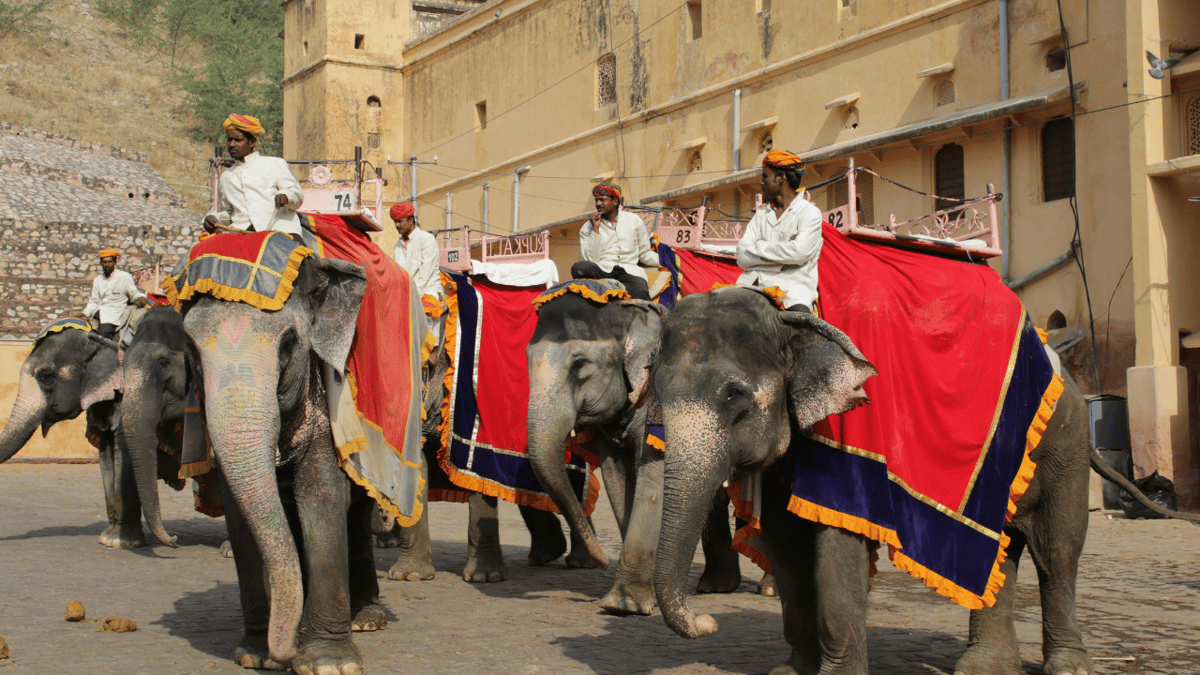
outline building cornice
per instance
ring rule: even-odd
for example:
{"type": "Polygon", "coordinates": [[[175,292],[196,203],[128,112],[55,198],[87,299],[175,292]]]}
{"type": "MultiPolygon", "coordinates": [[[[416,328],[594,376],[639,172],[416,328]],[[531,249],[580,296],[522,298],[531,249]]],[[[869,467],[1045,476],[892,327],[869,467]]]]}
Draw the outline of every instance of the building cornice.
{"type": "Polygon", "coordinates": [[[286,85],[292,81],[309,75],[328,64],[341,65],[367,69],[393,71],[400,72],[402,67],[396,65],[358,59],[325,55],[316,61],[284,77],[280,85],[286,85]]]}
{"type": "Polygon", "coordinates": [[[460,42],[477,37],[497,26],[528,12],[550,0],[492,0],[446,23],[434,32],[415,39],[405,44],[403,50],[406,60],[402,68],[407,69],[422,60],[432,57],[452,48],[460,42]],[[495,15],[496,10],[500,10],[500,16],[495,15]],[[417,53],[409,59],[410,52],[417,53]]]}

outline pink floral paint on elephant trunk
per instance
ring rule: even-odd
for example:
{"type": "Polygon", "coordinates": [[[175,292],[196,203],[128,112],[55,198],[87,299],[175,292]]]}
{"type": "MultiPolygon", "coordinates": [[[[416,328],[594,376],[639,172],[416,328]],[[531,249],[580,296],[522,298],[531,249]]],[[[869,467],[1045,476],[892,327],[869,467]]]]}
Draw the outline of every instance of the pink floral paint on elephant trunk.
{"type": "Polygon", "coordinates": [[[204,376],[206,422],[214,453],[237,507],[242,514],[263,557],[270,600],[270,620],[268,630],[268,648],[272,659],[281,664],[288,664],[296,655],[298,630],[304,603],[301,569],[297,550],[280,497],[276,476],[276,453],[279,446],[280,411],[276,388],[279,380],[277,355],[271,342],[259,335],[244,334],[247,316],[236,316],[219,319],[224,335],[199,346],[204,376]],[[230,334],[240,336],[241,340],[230,340],[230,334]]]}
{"type": "Polygon", "coordinates": [[[22,370],[19,381],[18,395],[11,413],[0,436],[0,462],[6,461],[18,452],[30,439],[45,416],[49,405],[49,400],[26,365],[22,370]]]}
{"type": "Polygon", "coordinates": [[[711,409],[702,402],[687,398],[674,399],[669,395],[663,399],[663,417],[667,449],[664,460],[663,515],[656,560],[654,582],[658,604],[666,623],[680,636],[694,639],[717,631],[716,621],[709,615],[696,616],[691,605],[688,578],[691,562],[715,495],[730,473],[729,446],[726,432],[711,409]]]}

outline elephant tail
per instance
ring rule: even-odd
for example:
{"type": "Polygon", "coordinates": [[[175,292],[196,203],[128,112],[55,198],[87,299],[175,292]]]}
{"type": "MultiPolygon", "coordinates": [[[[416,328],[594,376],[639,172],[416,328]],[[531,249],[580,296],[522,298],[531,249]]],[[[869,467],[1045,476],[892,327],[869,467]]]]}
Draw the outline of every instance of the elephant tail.
{"type": "Polygon", "coordinates": [[[1200,525],[1200,515],[1179,512],[1167,509],[1153,502],[1130,481],[1107,464],[1095,448],[1090,448],[1091,465],[1093,469],[1104,478],[1114,483],[1130,495],[1135,501],[1156,513],[1171,518],[1187,521],[1200,525]]]}

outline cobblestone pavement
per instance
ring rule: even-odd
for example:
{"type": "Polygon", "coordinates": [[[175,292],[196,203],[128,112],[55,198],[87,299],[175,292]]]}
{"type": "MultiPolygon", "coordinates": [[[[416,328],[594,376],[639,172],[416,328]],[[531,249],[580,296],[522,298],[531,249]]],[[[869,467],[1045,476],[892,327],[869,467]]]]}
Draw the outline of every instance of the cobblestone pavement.
{"type": "MultiPolygon", "coordinates": [[[[11,645],[12,659],[0,662],[0,673],[166,674],[243,672],[230,659],[241,630],[234,565],[216,551],[225,536],[223,523],[192,512],[190,494],[162,489],[167,530],[179,536],[179,549],[107,550],[96,542],[106,523],[97,465],[34,465],[6,463],[0,469],[0,634],[11,645]],[[137,633],[103,633],[98,622],[112,614],[135,620],[137,633]],[[83,602],[89,619],[83,623],[64,623],[63,613],[70,598],[83,602]]],[[[672,634],[659,617],[612,617],[599,612],[596,602],[611,586],[614,570],[567,570],[560,561],[542,569],[525,566],[528,538],[515,507],[502,505],[501,525],[509,569],[508,582],[470,585],[456,575],[465,563],[465,504],[433,504],[431,511],[437,579],[425,582],[381,581],[385,603],[393,615],[387,630],[356,637],[370,673],[497,673],[506,675],[644,673],[680,675],[764,673],[785,659],[778,600],[752,594],[757,573],[743,560],[744,582],[736,594],[695,597],[696,610],[712,614],[722,626],[719,633],[690,643],[672,634]]],[[[1200,528],[1176,521],[1124,521],[1093,512],[1079,583],[1079,617],[1099,673],[1200,674],[1200,528]]],[[[869,635],[873,674],[906,675],[949,672],[966,643],[967,613],[884,562],[873,585],[869,635]]],[[[1032,565],[1026,557],[1019,589],[1019,634],[1026,673],[1040,672],[1040,614],[1032,565]]],[[[614,557],[620,547],[611,513],[602,499],[595,520],[604,545],[614,557]]],[[[395,549],[377,550],[377,565],[382,577],[397,555],[395,549]]]]}

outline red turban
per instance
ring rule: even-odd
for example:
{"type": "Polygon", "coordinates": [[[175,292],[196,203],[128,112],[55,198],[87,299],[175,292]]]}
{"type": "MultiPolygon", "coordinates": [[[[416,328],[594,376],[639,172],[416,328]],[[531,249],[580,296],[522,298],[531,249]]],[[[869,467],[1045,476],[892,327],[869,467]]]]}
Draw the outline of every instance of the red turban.
{"type": "Polygon", "coordinates": [[[405,202],[401,203],[397,203],[390,208],[389,215],[393,221],[398,221],[404,218],[415,215],[415,207],[409,202],[405,202]]]}
{"type": "Polygon", "coordinates": [[[252,116],[246,116],[235,114],[230,114],[228,118],[222,124],[223,129],[227,132],[232,129],[236,129],[252,135],[258,137],[262,135],[264,130],[259,120],[252,116]]]}
{"type": "Polygon", "coordinates": [[[592,194],[595,196],[607,196],[619,201],[621,198],[621,192],[619,187],[611,183],[600,183],[593,189],[592,194]]]}
{"type": "Polygon", "coordinates": [[[803,160],[798,156],[786,150],[772,149],[763,160],[762,165],[767,167],[796,170],[802,170],[805,164],[803,160]]]}

